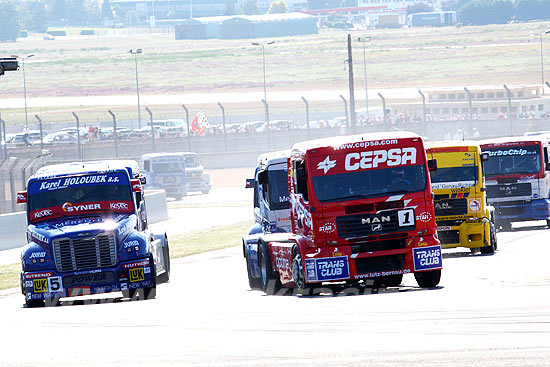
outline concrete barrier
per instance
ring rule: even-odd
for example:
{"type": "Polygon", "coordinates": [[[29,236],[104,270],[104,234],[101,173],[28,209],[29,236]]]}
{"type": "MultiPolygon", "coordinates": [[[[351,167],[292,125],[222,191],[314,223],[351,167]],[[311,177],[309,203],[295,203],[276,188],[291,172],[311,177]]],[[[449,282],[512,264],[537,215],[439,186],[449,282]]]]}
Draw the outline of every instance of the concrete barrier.
{"type": "MultiPolygon", "coordinates": [[[[26,238],[26,229],[27,225],[26,212],[18,212],[0,215],[0,251],[21,247],[27,243],[26,238]]],[[[153,190],[145,192],[145,200],[148,217],[148,223],[151,224],[166,220],[168,219],[168,214],[165,191],[163,190],[153,190]]]]}
{"type": "Polygon", "coordinates": [[[26,244],[26,227],[27,223],[26,218],[26,212],[18,212],[0,215],[0,250],[5,250],[20,247],[26,244]]]}

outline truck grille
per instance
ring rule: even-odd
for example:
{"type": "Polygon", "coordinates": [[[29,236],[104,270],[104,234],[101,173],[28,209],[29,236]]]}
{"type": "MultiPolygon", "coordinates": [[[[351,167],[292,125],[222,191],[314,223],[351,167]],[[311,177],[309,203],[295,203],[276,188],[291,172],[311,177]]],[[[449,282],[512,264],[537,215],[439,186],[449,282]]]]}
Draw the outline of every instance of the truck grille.
{"type": "Polygon", "coordinates": [[[56,266],[59,272],[63,272],[79,270],[101,268],[115,265],[116,261],[116,246],[114,234],[102,235],[94,237],[78,239],[61,238],[53,241],[53,249],[56,266]]]}
{"type": "Polygon", "coordinates": [[[391,233],[401,231],[406,231],[415,228],[414,224],[410,226],[400,227],[398,221],[398,211],[388,211],[375,214],[364,213],[353,215],[341,216],[336,218],[337,229],[339,237],[347,239],[358,237],[362,237],[375,234],[391,233]]]}
{"type": "Polygon", "coordinates": [[[435,212],[436,217],[439,216],[462,215],[467,214],[467,199],[462,198],[460,199],[452,199],[436,201],[434,204],[435,212]]]}
{"type": "Polygon", "coordinates": [[[514,183],[510,184],[487,185],[487,195],[489,199],[496,198],[518,197],[523,196],[531,196],[532,192],[531,187],[531,183],[514,183]]]}
{"type": "Polygon", "coordinates": [[[453,244],[458,243],[460,242],[459,237],[459,231],[457,230],[452,230],[448,231],[438,231],[437,234],[441,244],[453,244]]]}

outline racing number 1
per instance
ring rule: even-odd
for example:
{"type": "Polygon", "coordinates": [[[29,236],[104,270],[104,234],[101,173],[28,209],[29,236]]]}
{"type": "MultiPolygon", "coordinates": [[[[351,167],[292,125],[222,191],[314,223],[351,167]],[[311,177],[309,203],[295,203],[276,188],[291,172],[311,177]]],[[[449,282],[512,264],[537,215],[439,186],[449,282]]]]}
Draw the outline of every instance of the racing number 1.
{"type": "Polygon", "coordinates": [[[412,209],[405,209],[407,210],[402,210],[398,212],[398,225],[401,227],[410,226],[414,225],[414,210],[412,209]]]}

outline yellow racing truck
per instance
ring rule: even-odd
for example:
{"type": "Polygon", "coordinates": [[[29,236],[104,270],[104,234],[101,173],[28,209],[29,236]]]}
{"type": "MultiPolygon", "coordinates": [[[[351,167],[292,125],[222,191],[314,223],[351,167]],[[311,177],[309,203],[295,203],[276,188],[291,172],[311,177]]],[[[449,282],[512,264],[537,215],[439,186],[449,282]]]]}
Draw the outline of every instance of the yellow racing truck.
{"type": "Polygon", "coordinates": [[[482,161],[488,160],[488,153],[482,153],[479,144],[473,141],[447,141],[427,143],[426,147],[428,159],[437,159],[437,170],[430,171],[438,236],[441,243],[441,248],[451,248],[462,247],[469,248],[472,253],[493,254],[497,248],[496,230],[494,222],[494,208],[487,205],[485,182],[483,172],[482,161]]]}

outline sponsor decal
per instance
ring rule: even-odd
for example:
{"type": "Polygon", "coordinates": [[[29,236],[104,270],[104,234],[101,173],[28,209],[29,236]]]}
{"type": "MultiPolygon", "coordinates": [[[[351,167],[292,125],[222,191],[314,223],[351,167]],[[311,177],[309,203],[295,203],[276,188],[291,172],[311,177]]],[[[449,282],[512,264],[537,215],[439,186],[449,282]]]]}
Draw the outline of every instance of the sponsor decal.
{"type": "Polygon", "coordinates": [[[307,281],[326,281],[348,279],[349,277],[349,265],[347,256],[338,256],[338,257],[310,259],[305,259],[306,273],[307,281]]]}
{"type": "Polygon", "coordinates": [[[38,242],[49,243],[49,239],[47,238],[43,235],[39,233],[33,231],[29,231],[32,239],[34,239],[38,241],[38,242]]]}
{"type": "Polygon", "coordinates": [[[438,226],[437,229],[437,231],[446,231],[451,230],[451,226],[438,226]]]}
{"type": "Polygon", "coordinates": [[[144,271],[143,267],[139,267],[137,268],[133,268],[129,270],[129,278],[131,283],[132,283],[145,280],[144,271]]]}
{"type": "Polygon", "coordinates": [[[430,212],[423,212],[416,216],[416,220],[418,220],[425,223],[429,222],[432,218],[432,216],[430,212]]]}
{"type": "Polygon", "coordinates": [[[101,204],[97,203],[83,204],[79,204],[75,205],[69,202],[65,202],[62,206],[63,211],[67,213],[80,212],[85,211],[96,210],[100,210],[101,208],[101,204]]]}
{"type": "Polygon", "coordinates": [[[122,237],[124,237],[131,229],[130,223],[127,223],[118,229],[118,235],[122,237]]]}
{"type": "Polygon", "coordinates": [[[345,255],[341,252],[340,252],[338,248],[334,248],[332,256],[335,257],[339,256],[343,256],[345,255]]]}
{"type": "Polygon", "coordinates": [[[69,297],[80,296],[89,295],[91,294],[90,287],[88,286],[86,287],[78,287],[70,288],[68,289],[68,293],[69,297]]]}
{"type": "Polygon", "coordinates": [[[276,262],[276,267],[279,269],[287,270],[290,269],[289,259],[277,257],[275,258],[276,262]]]}
{"type": "Polygon", "coordinates": [[[150,274],[151,272],[151,268],[149,267],[144,267],[144,273],[146,274],[150,274]]]}
{"type": "Polygon", "coordinates": [[[29,257],[30,259],[37,258],[44,258],[46,256],[46,252],[33,252],[35,253],[31,253],[29,257]]]}
{"type": "Polygon", "coordinates": [[[57,277],[50,277],[46,280],[48,280],[48,287],[50,292],[61,292],[64,290],[62,284],[62,278],[59,276],[55,276],[57,277]]]}
{"type": "Polygon", "coordinates": [[[109,204],[111,210],[120,211],[125,211],[129,209],[129,205],[125,202],[112,202],[109,204]]]}
{"type": "Polygon", "coordinates": [[[461,182],[450,182],[432,183],[432,188],[433,190],[446,189],[469,188],[475,185],[475,181],[463,181],[461,182]]]}
{"type": "Polygon", "coordinates": [[[518,181],[519,182],[526,182],[528,181],[536,178],[536,176],[534,173],[533,175],[523,176],[520,177],[518,181]]]}
{"type": "Polygon", "coordinates": [[[323,169],[324,174],[326,174],[330,169],[335,167],[336,165],[336,160],[330,160],[330,158],[331,157],[327,156],[324,161],[318,163],[317,168],[319,170],[323,169]]]}
{"type": "Polygon", "coordinates": [[[414,266],[415,271],[427,270],[434,269],[438,269],[442,267],[442,263],[441,246],[437,245],[433,246],[418,248],[413,248],[413,252],[414,266]]]}
{"type": "Polygon", "coordinates": [[[405,269],[401,270],[387,271],[376,272],[372,272],[364,274],[359,274],[354,276],[355,279],[376,278],[374,277],[389,276],[394,275],[407,274],[411,272],[411,270],[409,269],[405,269]]]}
{"type": "Polygon", "coordinates": [[[335,224],[331,222],[328,222],[318,228],[320,232],[328,233],[332,233],[336,230],[336,226],[335,224]]]}
{"type": "Polygon", "coordinates": [[[450,198],[452,199],[459,198],[465,198],[469,196],[469,192],[454,192],[456,193],[452,193],[450,198]]]}
{"type": "Polygon", "coordinates": [[[101,269],[95,269],[93,270],[85,271],[75,272],[74,275],[93,274],[96,273],[100,273],[101,271],[101,269]]]}
{"type": "Polygon", "coordinates": [[[415,224],[414,217],[414,209],[410,208],[412,209],[407,209],[398,211],[398,225],[401,227],[405,227],[412,226],[415,224]]]}
{"type": "Polygon", "coordinates": [[[127,290],[128,288],[128,284],[126,283],[122,283],[120,284],[121,290],[127,290]]]}
{"type": "Polygon", "coordinates": [[[312,228],[312,220],[311,213],[307,210],[302,202],[298,200],[296,200],[295,206],[297,214],[298,219],[302,219],[303,224],[308,228],[312,228]]]}
{"type": "Polygon", "coordinates": [[[136,240],[131,240],[133,241],[124,242],[123,247],[124,248],[139,246],[139,242],[136,240]]]}
{"type": "Polygon", "coordinates": [[[520,148],[518,149],[494,150],[488,151],[490,157],[497,156],[517,156],[532,155],[536,155],[538,151],[529,151],[525,149],[520,148]]]}
{"type": "Polygon", "coordinates": [[[334,150],[341,150],[359,148],[363,148],[376,146],[393,145],[397,144],[399,140],[395,139],[384,139],[386,140],[370,141],[364,141],[353,143],[345,144],[338,146],[333,146],[334,150]]]}
{"type": "Polygon", "coordinates": [[[41,278],[37,279],[33,279],[33,291],[36,293],[41,293],[48,292],[48,279],[46,278],[41,278]]]}
{"type": "Polygon", "coordinates": [[[107,273],[100,273],[96,274],[76,275],[75,275],[67,277],[66,279],[68,283],[68,284],[72,285],[87,284],[91,284],[102,283],[107,281],[107,273]]]}
{"type": "Polygon", "coordinates": [[[398,148],[387,150],[366,151],[359,153],[357,152],[348,154],[345,159],[345,169],[348,171],[354,171],[360,169],[365,169],[376,168],[380,165],[384,165],[388,167],[410,164],[415,164],[417,152],[415,147],[410,147],[408,148],[398,148]]]}
{"type": "Polygon", "coordinates": [[[53,210],[49,209],[44,209],[36,212],[34,212],[34,219],[40,218],[48,216],[50,216],[53,214],[53,210]]]}
{"type": "Polygon", "coordinates": [[[25,287],[27,288],[31,288],[33,287],[33,283],[32,280],[26,280],[25,283],[25,287]]]}
{"type": "Polygon", "coordinates": [[[144,266],[149,265],[149,260],[143,260],[136,262],[123,264],[123,269],[129,269],[137,267],[141,267],[144,266]]]}
{"type": "Polygon", "coordinates": [[[469,205],[470,209],[472,212],[476,212],[481,210],[481,204],[480,200],[474,199],[473,199],[469,201],[469,205]]]}
{"type": "Polygon", "coordinates": [[[38,273],[29,273],[25,274],[25,279],[32,279],[41,278],[45,278],[53,276],[53,273],[49,272],[42,272],[38,273]]]}

